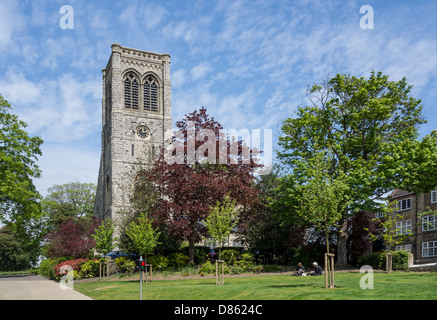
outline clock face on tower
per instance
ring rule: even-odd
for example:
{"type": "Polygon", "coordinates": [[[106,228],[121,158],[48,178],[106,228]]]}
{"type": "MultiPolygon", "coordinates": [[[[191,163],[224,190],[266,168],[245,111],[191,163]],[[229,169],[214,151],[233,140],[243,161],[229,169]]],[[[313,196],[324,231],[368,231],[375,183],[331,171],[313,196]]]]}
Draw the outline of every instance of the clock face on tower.
{"type": "Polygon", "coordinates": [[[136,130],[137,135],[142,138],[146,138],[150,135],[150,131],[146,126],[142,125],[141,125],[137,127],[136,130]]]}

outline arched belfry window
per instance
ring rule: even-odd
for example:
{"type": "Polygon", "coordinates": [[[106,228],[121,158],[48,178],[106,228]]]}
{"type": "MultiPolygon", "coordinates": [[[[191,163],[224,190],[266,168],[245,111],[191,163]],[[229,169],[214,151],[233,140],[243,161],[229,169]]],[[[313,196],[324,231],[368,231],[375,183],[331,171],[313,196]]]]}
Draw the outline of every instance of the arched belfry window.
{"type": "Polygon", "coordinates": [[[138,191],[144,188],[144,184],[145,186],[147,182],[147,176],[145,172],[141,171],[142,172],[137,173],[135,177],[134,178],[134,187],[135,191],[138,191]]]}
{"type": "Polygon", "coordinates": [[[155,78],[154,77],[149,75],[145,78],[143,86],[144,90],[143,100],[144,104],[144,110],[151,111],[158,111],[158,84],[155,78]]]}
{"type": "Polygon", "coordinates": [[[131,108],[138,109],[139,107],[139,83],[137,79],[134,74],[131,72],[126,75],[124,82],[124,97],[125,107],[127,108],[131,108]]]}

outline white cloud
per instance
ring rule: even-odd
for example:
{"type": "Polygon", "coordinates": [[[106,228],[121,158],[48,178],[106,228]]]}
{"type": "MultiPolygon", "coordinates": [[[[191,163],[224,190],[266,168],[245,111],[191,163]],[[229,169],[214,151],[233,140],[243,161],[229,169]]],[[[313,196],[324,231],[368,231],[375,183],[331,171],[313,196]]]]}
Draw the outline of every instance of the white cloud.
{"type": "Polygon", "coordinates": [[[144,29],[140,26],[145,26],[149,30],[156,28],[162,21],[168,12],[165,8],[156,4],[152,6],[147,5],[142,7],[140,1],[135,3],[129,3],[119,16],[119,20],[128,25],[131,29],[136,30],[142,31],[144,29]]]}
{"type": "Polygon", "coordinates": [[[200,80],[201,79],[205,77],[211,70],[211,65],[207,62],[201,62],[190,70],[191,76],[194,81],[200,80]]]}
{"type": "Polygon", "coordinates": [[[4,98],[9,101],[20,118],[28,124],[30,133],[41,135],[44,140],[53,141],[73,141],[84,137],[92,132],[99,126],[101,119],[100,115],[101,101],[101,81],[99,77],[81,79],[71,74],[63,74],[56,79],[41,79],[37,82],[33,82],[26,78],[24,74],[17,74],[11,71],[0,82],[4,98]]]}
{"type": "Polygon", "coordinates": [[[10,0],[8,1],[1,1],[0,4],[0,48],[4,48],[8,46],[12,42],[13,35],[25,28],[25,20],[23,15],[20,10],[17,0],[10,0]]]}
{"type": "Polygon", "coordinates": [[[97,183],[100,157],[100,149],[91,149],[83,145],[71,144],[44,143],[42,146],[42,155],[37,163],[42,171],[42,179],[35,179],[34,183],[38,190],[42,195],[46,195],[47,189],[56,184],[64,184],[69,182],[76,181],[91,183],[97,183]]]}
{"type": "Polygon", "coordinates": [[[6,79],[0,80],[0,87],[2,91],[1,93],[5,99],[9,101],[20,105],[24,105],[37,102],[41,97],[41,91],[40,87],[36,84],[28,80],[22,72],[9,71],[6,79]]]}
{"type": "Polygon", "coordinates": [[[184,85],[186,76],[186,71],[183,69],[177,69],[176,71],[172,71],[171,76],[171,78],[172,86],[177,87],[175,88],[181,87],[184,85]]]}
{"type": "Polygon", "coordinates": [[[159,25],[163,19],[168,13],[166,9],[163,7],[158,5],[154,5],[152,6],[147,6],[145,7],[143,12],[145,25],[147,29],[153,29],[159,25]]]}

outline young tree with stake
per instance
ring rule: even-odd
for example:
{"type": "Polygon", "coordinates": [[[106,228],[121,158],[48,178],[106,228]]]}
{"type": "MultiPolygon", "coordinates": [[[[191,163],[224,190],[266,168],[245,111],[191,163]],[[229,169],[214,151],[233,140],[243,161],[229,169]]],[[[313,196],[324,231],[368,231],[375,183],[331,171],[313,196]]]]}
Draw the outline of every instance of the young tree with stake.
{"type": "Polygon", "coordinates": [[[218,242],[220,244],[219,249],[219,261],[221,258],[221,249],[234,228],[238,222],[238,216],[236,206],[236,200],[231,198],[228,193],[221,204],[218,200],[214,207],[211,207],[210,212],[205,221],[205,225],[208,231],[209,236],[214,242],[218,242]]]}
{"type": "Polygon", "coordinates": [[[151,254],[156,246],[158,245],[158,239],[160,232],[153,228],[151,219],[149,219],[147,213],[142,213],[137,221],[132,221],[126,231],[127,236],[131,239],[133,246],[138,254],[143,255],[145,262],[147,254],[151,254]]]}

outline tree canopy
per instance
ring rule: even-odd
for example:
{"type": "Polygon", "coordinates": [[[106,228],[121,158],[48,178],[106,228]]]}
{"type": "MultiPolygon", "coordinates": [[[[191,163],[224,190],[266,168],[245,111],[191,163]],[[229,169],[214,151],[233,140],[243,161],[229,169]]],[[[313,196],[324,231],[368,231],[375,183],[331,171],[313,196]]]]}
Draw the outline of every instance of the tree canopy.
{"type": "MultiPolygon", "coordinates": [[[[251,159],[246,162],[243,158],[243,150],[248,147],[241,140],[237,142],[238,152],[231,161],[231,140],[221,134],[222,125],[208,115],[204,107],[185,116],[183,120],[176,122],[176,126],[179,130],[173,140],[175,145],[179,145],[180,149],[175,148],[174,152],[183,151],[182,161],[169,162],[163,151],[155,164],[153,171],[154,182],[161,196],[157,208],[154,213],[157,221],[163,221],[170,232],[189,242],[189,255],[192,263],[194,259],[194,244],[202,239],[206,234],[206,228],[201,222],[205,220],[209,213],[210,207],[215,205],[217,201],[222,201],[228,193],[244,211],[256,200],[258,192],[253,186],[255,168],[260,167],[251,159]],[[202,132],[210,134],[204,136],[202,132]]],[[[248,156],[251,158],[251,151],[248,156]]]]}
{"type": "Polygon", "coordinates": [[[11,113],[12,108],[8,102],[0,95],[0,222],[10,225],[17,231],[22,228],[24,223],[32,218],[39,216],[41,212],[39,204],[40,195],[33,183],[33,179],[40,177],[41,172],[36,162],[38,158],[42,153],[40,147],[43,141],[39,136],[31,137],[25,130],[27,124],[11,113]]]}
{"type": "Polygon", "coordinates": [[[54,185],[48,189],[48,193],[42,201],[42,207],[48,225],[47,227],[49,231],[54,229],[69,218],[87,218],[89,219],[93,217],[96,188],[96,185],[92,183],[70,182],[62,185],[54,185]]]}
{"type": "Polygon", "coordinates": [[[343,221],[339,233],[338,244],[339,258],[337,262],[346,266],[347,219],[352,213],[377,207],[375,200],[381,199],[383,195],[396,188],[417,191],[431,190],[437,183],[436,159],[437,155],[437,136],[435,131],[425,137],[422,141],[418,140],[418,127],[426,122],[423,117],[421,100],[414,98],[411,94],[412,86],[408,84],[405,78],[399,81],[391,81],[388,76],[372,71],[368,78],[340,74],[320,84],[315,84],[307,90],[309,104],[299,108],[294,116],[283,121],[282,132],[278,143],[282,149],[278,153],[278,157],[283,164],[287,165],[292,173],[290,179],[299,179],[294,170],[314,157],[317,152],[322,150],[330,152],[333,156],[330,164],[333,172],[344,173],[352,202],[343,213],[343,221]],[[429,165],[423,166],[423,160],[429,165]]]}

